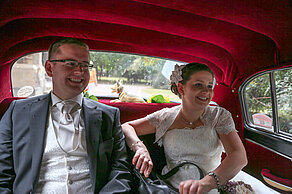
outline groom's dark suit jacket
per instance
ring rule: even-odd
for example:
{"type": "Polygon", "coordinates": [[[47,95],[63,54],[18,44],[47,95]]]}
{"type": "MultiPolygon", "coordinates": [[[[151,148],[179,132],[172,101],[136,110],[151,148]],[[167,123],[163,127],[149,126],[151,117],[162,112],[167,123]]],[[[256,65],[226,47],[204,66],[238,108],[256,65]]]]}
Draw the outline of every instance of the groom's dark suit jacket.
{"type": "MultiPolygon", "coordinates": [[[[50,94],[37,97],[13,101],[1,120],[0,125],[0,193],[33,193],[36,187],[38,180],[41,166],[41,162],[44,149],[44,144],[48,114],[51,100],[50,94]]],[[[124,193],[130,190],[129,182],[131,178],[125,145],[124,136],[122,132],[119,118],[120,114],[118,109],[84,98],[82,107],[84,116],[86,139],[91,181],[95,193],[124,193]]]]}

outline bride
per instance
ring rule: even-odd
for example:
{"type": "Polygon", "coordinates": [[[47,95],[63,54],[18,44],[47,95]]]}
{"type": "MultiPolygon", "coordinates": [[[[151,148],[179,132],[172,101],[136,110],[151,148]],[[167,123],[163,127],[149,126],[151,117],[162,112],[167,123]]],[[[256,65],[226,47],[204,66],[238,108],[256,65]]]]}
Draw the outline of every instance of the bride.
{"type": "Polygon", "coordinates": [[[176,65],[174,70],[170,78],[171,82],[171,91],[182,99],[181,105],[170,108],[166,108],[153,113],[143,118],[128,122],[122,125],[123,131],[126,137],[127,144],[135,153],[132,162],[141,173],[148,177],[153,167],[153,163],[150,157],[148,150],[138,136],[153,133],[155,133],[155,140],[159,145],[163,144],[164,148],[167,165],[162,169],[162,174],[166,173],[174,167],[185,161],[190,161],[196,163],[202,170],[205,176],[198,181],[198,169],[191,165],[180,168],[178,172],[167,180],[170,184],[179,189],[180,193],[218,193],[218,191],[224,184],[230,180],[242,180],[246,183],[251,185],[253,189],[256,193],[275,193],[258,180],[240,170],[247,164],[247,158],[245,149],[238,135],[230,112],[223,108],[218,106],[210,106],[209,103],[214,95],[213,90],[215,83],[215,75],[209,67],[203,64],[195,63],[189,64],[180,66],[176,65]],[[224,149],[226,156],[221,163],[221,156],[224,149]]]}

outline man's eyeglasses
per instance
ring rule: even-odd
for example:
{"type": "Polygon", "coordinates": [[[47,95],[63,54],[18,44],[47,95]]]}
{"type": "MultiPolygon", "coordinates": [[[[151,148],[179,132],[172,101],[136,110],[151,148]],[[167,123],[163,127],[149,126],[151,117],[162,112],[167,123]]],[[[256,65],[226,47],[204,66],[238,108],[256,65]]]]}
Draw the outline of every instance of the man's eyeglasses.
{"type": "Polygon", "coordinates": [[[64,66],[68,67],[73,69],[79,66],[80,63],[82,69],[86,69],[86,70],[93,67],[93,65],[86,62],[80,62],[73,60],[68,60],[64,59],[66,60],[48,60],[51,62],[59,62],[64,63],[64,66]]]}

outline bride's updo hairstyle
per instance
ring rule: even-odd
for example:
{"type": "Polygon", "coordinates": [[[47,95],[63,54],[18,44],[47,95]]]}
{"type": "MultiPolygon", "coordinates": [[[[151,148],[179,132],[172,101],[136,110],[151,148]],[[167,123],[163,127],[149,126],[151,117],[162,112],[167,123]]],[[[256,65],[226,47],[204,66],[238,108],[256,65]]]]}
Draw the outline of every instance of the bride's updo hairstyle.
{"type": "Polygon", "coordinates": [[[174,78],[169,79],[171,80],[171,84],[171,88],[170,88],[173,93],[181,98],[181,96],[179,92],[178,93],[177,83],[179,83],[182,83],[184,86],[189,79],[190,81],[191,76],[195,73],[201,71],[206,71],[212,74],[213,78],[215,78],[215,74],[214,73],[207,65],[199,63],[190,63],[182,66],[176,67],[175,66],[175,71],[181,71],[181,73],[180,72],[174,72],[173,71],[172,76],[180,77],[179,75],[181,74],[181,78],[183,80],[178,79],[177,78],[178,82],[176,83],[172,81],[173,79],[174,78]]]}

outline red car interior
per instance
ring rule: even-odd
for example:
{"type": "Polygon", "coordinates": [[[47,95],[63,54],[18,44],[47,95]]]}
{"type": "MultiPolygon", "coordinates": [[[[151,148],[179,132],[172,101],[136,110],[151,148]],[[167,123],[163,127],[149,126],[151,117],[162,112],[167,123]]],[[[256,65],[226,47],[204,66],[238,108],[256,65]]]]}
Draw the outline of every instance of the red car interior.
{"type": "MultiPolygon", "coordinates": [[[[244,127],[241,107],[238,92],[241,85],[249,77],[265,70],[269,70],[292,66],[292,2],[288,0],[247,0],[243,1],[225,0],[208,1],[204,0],[100,0],[89,1],[59,0],[42,1],[35,0],[1,0],[0,5],[0,99],[0,118],[7,108],[13,97],[11,86],[10,73],[12,62],[26,54],[37,51],[46,51],[52,42],[62,37],[76,37],[87,43],[91,50],[123,52],[154,56],[187,62],[200,62],[209,65],[216,75],[217,84],[214,90],[214,101],[231,112],[240,136],[247,149],[249,164],[244,170],[261,179],[261,173],[263,169],[269,169],[264,174],[272,173],[269,177],[291,187],[292,173],[291,160],[280,156],[272,152],[267,152],[260,146],[244,139],[244,127]],[[256,163],[259,159],[265,157],[265,163],[256,163]],[[280,160],[281,164],[276,162],[280,160]]],[[[101,98],[100,102],[121,108],[121,123],[138,118],[167,106],[172,106],[178,104],[154,104],[112,103],[101,98]]]]}

